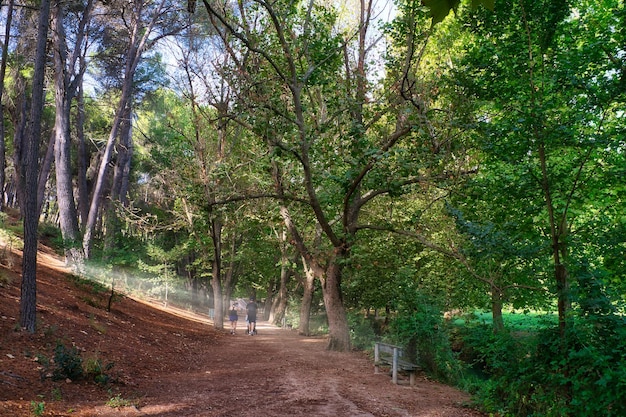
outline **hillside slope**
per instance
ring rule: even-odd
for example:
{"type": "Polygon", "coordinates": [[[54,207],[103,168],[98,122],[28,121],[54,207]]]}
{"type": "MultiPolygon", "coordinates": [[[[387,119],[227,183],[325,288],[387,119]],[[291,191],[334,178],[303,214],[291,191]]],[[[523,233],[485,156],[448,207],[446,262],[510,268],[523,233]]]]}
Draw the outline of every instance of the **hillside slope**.
{"type": "Polygon", "coordinates": [[[393,385],[387,375],[374,374],[371,360],[362,353],[340,353],[326,351],[324,338],[306,338],[261,322],[258,336],[252,337],[215,330],[206,316],[170,308],[166,310],[126,297],[119,297],[113,302],[111,312],[106,311],[109,293],[99,291],[87,283],[70,278],[61,261],[48,251],[40,253],[38,273],[38,332],[31,335],[19,330],[19,256],[15,258],[11,268],[5,266],[1,272],[12,281],[0,288],[0,416],[157,416],[161,417],[222,416],[476,416],[480,414],[463,406],[469,397],[455,389],[418,377],[417,386],[393,385]],[[82,359],[82,368],[91,371],[87,376],[71,378],[58,370],[71,370],[76,358],[82,359]],[[59,345],[64,347],[56,354],[63,366],[51,362],[59,345]]]}

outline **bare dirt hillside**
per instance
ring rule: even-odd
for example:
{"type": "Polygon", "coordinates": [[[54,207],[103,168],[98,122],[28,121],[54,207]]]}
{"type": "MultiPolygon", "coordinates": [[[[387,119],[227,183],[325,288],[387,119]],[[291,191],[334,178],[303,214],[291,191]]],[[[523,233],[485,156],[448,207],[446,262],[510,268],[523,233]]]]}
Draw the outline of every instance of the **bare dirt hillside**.
{"type": "Polygon", "coordinates": [[[21,259],[17,257],[0,271],[11,282],[0,287],[0,416],[152,416],[167,417],[220,416],[476,416],[482,415],[464,406],[469,400],[468,396],[456,390],[419,376],[416,386],[394,385],[387,374],[374,374],[371,358],[361,352],[341,353],[327,351],[325,339],[298,336],[295,332],[260,323],[258,336],[246,336],[241,329],[236,335],[214,329],[206,316],[170,308],[166,310],[125,297],[115,300],[111,312],[105,311],[109,294],[96,292],[89,285],[79,284],[69,279],[59,259],[50,253],[41,253],[38,274],[38,331],[34,336],[19,330],[18,320],[21,259]],[[59,342],[68,349],[77,348],[70,357],[81,357],[83,368],[91,369],[90,380],[83,378],[53,380],[55,364],[49,363],[59,342]],[[104,385],[93,382],[94,375],[105,381],[104,385]]]}

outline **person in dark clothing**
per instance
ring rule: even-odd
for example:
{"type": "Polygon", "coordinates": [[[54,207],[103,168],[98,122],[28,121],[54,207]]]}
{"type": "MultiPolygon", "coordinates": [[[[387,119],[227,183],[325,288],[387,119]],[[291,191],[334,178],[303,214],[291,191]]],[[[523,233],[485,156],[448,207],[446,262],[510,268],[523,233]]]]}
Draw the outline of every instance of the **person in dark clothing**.
{"type": "Polygon", "coordinates": [[[231,325],[231,329],[230,334],[236,334],[236,330],[238,319],[238,313],[235,305],[233,303],[231,310],[229,310],[229,318],[231,325]]]}
{"type": "Polygon", "coordinates": [[[247,312],[248,330],[248,334],[252,336],[252,335],[256,334],[256,323],[257,305],[253,297],[251,297],[249,302],[246,307],[247,312]]]}

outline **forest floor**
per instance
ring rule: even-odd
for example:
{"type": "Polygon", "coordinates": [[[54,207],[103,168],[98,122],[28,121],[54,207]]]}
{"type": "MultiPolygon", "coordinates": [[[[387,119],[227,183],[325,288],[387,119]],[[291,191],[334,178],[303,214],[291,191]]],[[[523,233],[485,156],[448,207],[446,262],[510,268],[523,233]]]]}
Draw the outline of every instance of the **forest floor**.
{"type": "Polygon", "coordinates": [[[154,305],[127,297],[117,297],[108,313],[106,308],[109,295],[70,279],[60,259],[48,250],[39,254],[37,298],[38,331],[33,335],[19,329],[19,307],[21,259],[18,254],[5,255],[0,291],[0,416],[148,416],[171,417],[214,416],[413,416],[477,417],[483,415],[468,407],[469,395],[419,375],[415,386],[406,383],[394,385],[387,373],[374,374],[372,359],[362,352],[339,353],[326,350],[326,338],[299,336],[296,332],[261,323],[257,336],[245,336],[242,320],[236,335],[231,335],[228,330],[216,330],[206,315],[154,305]],[[80,357],[84,367],[110,380],[103,386],[85,378],[53,380],[54,364],[49,362],[58,343],[78,349],[69,357],[80,357]]]}

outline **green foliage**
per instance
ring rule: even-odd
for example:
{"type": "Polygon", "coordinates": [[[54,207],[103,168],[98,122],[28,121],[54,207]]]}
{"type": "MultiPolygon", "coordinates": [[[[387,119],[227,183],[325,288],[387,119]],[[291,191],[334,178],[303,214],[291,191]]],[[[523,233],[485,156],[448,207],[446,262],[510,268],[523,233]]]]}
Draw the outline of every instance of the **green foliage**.
{"type": "Polygon", "coordinates": [[[374,318],[370,317],[366,317],[360,312],[348,312],[348,323],[350,330],[351,343],[353,348],[364,351],[372,349],[372,347],[378,337],[375,331],[374,318]]]}
{"type": "Polygon", "coordinates": [[[75,246],[76,242],[64,242],[60,229],[57,225],[45,222],[39,225],[38,230],[38,236],[41,242],[53,248],[57,253],[62,254],[65,248],[75,246]]]}
{"type": "Polygon", "coordinates": [[[95,295],[99,295],[103,294],[108,293],[109,289],[103,284],[95,280],[88,279],[77,275],[67,275],[68,280],[77,288],[91,293],[95,295]]]}
{"type": "Polygon", "coordinates": [[[493,334],[488,326],[471,326],[463,330],[463,359],[471,361],[475,370],[487,379],[476,384],[475,399],[486,411],[518,416],[622,416],[626,411],[626,321],[621,315],[608,315],[573,317],[564,338],[556,327],[550,327],[528,334],[493,334]]]}
{"type": "Polygon", "coordinates": [[[39,416],[43,416],[45,411],[45,402],[41,401],[42,402],[31,401],[30,406],[31,404],[31,411],[33,415],[39,417],[39,416]]]}
{"type": "Polygon", "coordinates": [[[84,366],[84,372],[86,377],[100,385],[105,385],[109,383],[114,381],[114,377],[108,373],[114,367],[114,363],[110,362],[106,364],[103,364],[102,360],[97,356],[86,359],[84,366]]]}
{"type": "MultiPolygon", "coordinates": [[[[87,292],[86,296],[81,294],[80,299],[88,305],[92,307],[100,309],[105,308],[110,312],[110,304],[114,301],[118,300],[121,296],[110,284],[111,278],[110,266],[106,268],[107,273],[103,276],[101,270],[96,267],[96,263],[90,262],[88,268],[90,277],[88,278],[76,275],[69,275],[68,280],[74,284],[77,288],[87,292]]],[[[92,325],[98,325],[92,321],[92,325]]],[[[96,330],[101,331],[102,327],[96,330]]]]}
{"type": "Polygon", "coordinates": [[[82,360],[80,352],[77,348],[73,346],[69,348],[65,346],[65,344],[58,342],[54,350],[54,368],[52,374],[52,379],[56,381],[65,379],[76,380],[80,379],[83,375],[82,360]]]}
{"type": "Polygon", "coordinates": [[[62,398],[62,393],[60,388],[56,387],[52,389],[51,394],[51,398],[55,401],[61,401],[63,397],[62,398]]]}
{"type": "Polygon", "coordinates": [[[525,344],[529,338],[524,336],[513,337],[511,333],[506,332],[494,333],[490,324],[474,323],[470,323],[455,329],[455,341],[456,345],[461,347],[460,357],[470,368],[472,372],[486,377],[502,375],[508,371],[511,361],[517,358],[525,356],[528,349],[525,344]]]}
{"type": "MultiPolygon", "coordinates": [[[[106,363],[96,354],[83,361],[80,350],[73,346],[68,348],[64,343],[59,341],[54,349],[53,356],[51,360],[44,355],[37,355],[37,362],[41,364],[43,370],[42,377],[48,376],[55,381],[69,379],[73,381],[84,379],[95,382],[100,385],[105,385],[116,381],[110,372],[114,365],[113,361],[106,363]]],[[[55,398],[61,395],[60,391],[54,391],[53,394],[55,398]]]]}
{"type": "Polygon", "coordinates": [[[12,282],[12,277],[3,270],[0,270],[0,287],[2,287],[6,286],[12,282]]]}
{"type": "Polygon", "coordinates": [[[116,408],[132,406],[134,405],[134,402],[130,400],[126,399],[124,399],[121,395],[121,394],[114,395],[116,396],[110,398],[106,403],[106,405],[112,408],[116,408]]]}
{"type": "Polygon", "coordinates": [[[448,327],[443,318],[441,308],[435,304],[427,297],[416,292],[411,298],[408,294],[398,310],[398,316],[391,323],[391,333],[395,343],[405,345],[408,353],[416,363],[420,364],[424,370],[437,379],[448,382],[456,383],[460,381],[462,377],[463,366],[452,349],[449,331],[448,327]]]}
{"type": "MultiPolygon", "coordinates": [[[[430,10],[430,14],[432,17],[432,21],[433,25],[443,21],[448,16],[451,11],[456,11],[462,0],[423,0],[422,3],[430,10]]],[[[491,10],[494,8],[495,0],[471,0],[471,6],[475,8],[481,5],[491,10]]]]}

